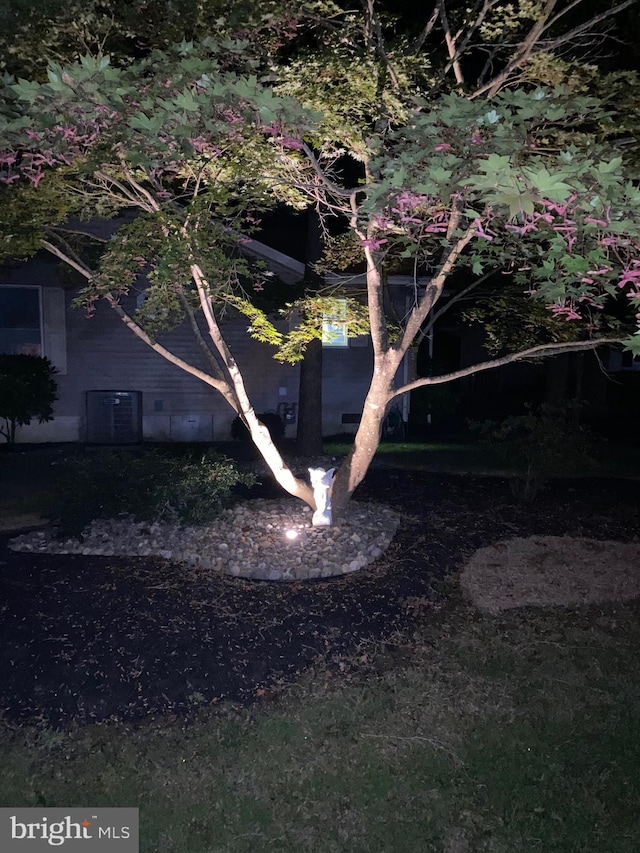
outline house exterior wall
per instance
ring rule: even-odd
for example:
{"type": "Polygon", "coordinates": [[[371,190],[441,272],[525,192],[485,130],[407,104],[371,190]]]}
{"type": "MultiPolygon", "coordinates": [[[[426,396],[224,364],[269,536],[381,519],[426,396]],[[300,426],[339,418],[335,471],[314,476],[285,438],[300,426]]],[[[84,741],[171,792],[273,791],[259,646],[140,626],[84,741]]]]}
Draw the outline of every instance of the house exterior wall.
{"type": "Polygon", "coordinates": [[[348,347],[338,348],[324,347],[323,352],[323,412],[322,427],[323,435],[337,435],[341,433],[355,433],[358,423],[354,416],[359,416],[362,411],[365,397],[369,387],[373,364],[373,351],[369,337],[350,340],[348,347]]]}
{"type": "MultiPolygon", "coordinates": [[[[105,303],[98,303],[93,317],[87,317],[84,310],[72,307],[74,292],[64,291],[56,263],[37,261],[0,271],[0,286],[39,286],[41,295],[43,353],[57,365],[58,399],[54,406],[54,420],[39,425],[37,421],[18,429],[17,442],[86,442],[91,435],[87,418],[87,392],[136,392],[141,394],[142,439],[150,441],[205,441],[229,439],[235,414],[217,391],[160,356],[137,338],[105,303]]],[[[249,338],[246,319],[238,318],[224,323],[223,333],[245,379],[248,393],[257,412],[277,411],[280,403],[298,403],[299,366],[281,365],[273,357],[273,348],[249,338]]],[[[360,413],[371,373],[372,350],[368,338],[361,338],[344,348],[324,350],[323,434],[332,434],[355,429],[355,424],[345,427],[342,415],[360,413]]],[[[158,339],[171,351],[203,370],[208,367],[186,324],[158,339]]],[[[293,278],[300,270],[287,268],[278,257],[269,259],[277,274],[293,278]]],[[[122,306],[129,312],[135,311],[135,298],[126,296],[122,306]]],[[[294,438],[297,425],[288,425],[286,435],[294,438]]],[[[114,394],[105,396],[106,403],[113,402],[114,394]]]]}

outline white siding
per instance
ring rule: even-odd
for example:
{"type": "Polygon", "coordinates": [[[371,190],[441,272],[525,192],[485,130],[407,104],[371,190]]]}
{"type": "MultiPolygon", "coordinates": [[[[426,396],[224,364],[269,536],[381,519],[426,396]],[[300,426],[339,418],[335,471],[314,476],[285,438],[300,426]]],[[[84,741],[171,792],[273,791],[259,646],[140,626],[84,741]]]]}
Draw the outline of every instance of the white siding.
{"type": "Polygon", "coordinates": [[[65,375],[67,371],[66,326],[65,298],[64,291],[57,287],[43,287],[41,291],[43,353],[55,366],[59,375],[65,375]]]}

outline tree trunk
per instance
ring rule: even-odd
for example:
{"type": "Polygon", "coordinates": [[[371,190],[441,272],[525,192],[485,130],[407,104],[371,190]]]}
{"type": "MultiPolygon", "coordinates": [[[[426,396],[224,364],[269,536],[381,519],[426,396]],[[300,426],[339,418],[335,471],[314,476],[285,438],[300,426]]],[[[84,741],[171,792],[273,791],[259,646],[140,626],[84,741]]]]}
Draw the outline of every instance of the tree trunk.
{"type": "Polygon", "coordinates": [[[322,375],[323,356],[322,341],[314,340],[307,347],[304,358],[300,366],[300,375],[298,405],[298,421],[295,451],[298,456],[305,457],[321,456],[323,451],[322,440],[322,375]]]}
{"type": "MultiPolygon", "coordinates": [[[[298,404],[298,420],[296,442],[296,455],[309,457],[322,455],[322,377],[323,360],[322,341],[314,340],[307,347],[300,369],[298,404]]],[[[306,263],[304,279],[305,294],[315,294],[324,281],[315,271],[314,264],[322,256],[323,244],[319,216],[315,210],[309,210],[306,246],[306,263]]]]}
{"type": "Polygon", "coordinates": [[[297,478],[285,463],[271,436],[267,427],[259,421],[252,404],[247,394],[243,376],[221,332],[209,293],[209,285],[199,264],[193,263],[190,270],[199,295],[200,302],[210,338],[222,361],[228,376],[227,391],[249,432],[252,440],[279,484],[284,490],[306,502],[311,508],[315,509],[315,500],[312,488],[307,482],[297,478]]]}
{"type": "Polygon", "coordinates": [[[343,513],[354,491],[364,478],[374,457],[380,442],[382,427],[390,395],[390,390],[396,368],[388,365],[384,368],[377,369],[363,407],[362,415],[352,449],[335,476],[332,493],[332,508],[334,520],[339,519],[343,513]]]}

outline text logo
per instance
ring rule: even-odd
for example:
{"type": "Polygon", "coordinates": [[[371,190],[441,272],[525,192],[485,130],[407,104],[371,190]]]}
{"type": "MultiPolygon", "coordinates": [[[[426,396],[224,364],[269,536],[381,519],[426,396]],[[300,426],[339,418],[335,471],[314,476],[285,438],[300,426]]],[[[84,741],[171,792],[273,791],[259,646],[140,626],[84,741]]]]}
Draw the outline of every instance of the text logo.
{"type": "Polygon", "coordinates": [[[52,808],[0,808],[0,852],[5,853],[39,853],[56,849],[71,853],[139,853],[139,819],[138,808],[74,808],[70,809],[52,808]]]}

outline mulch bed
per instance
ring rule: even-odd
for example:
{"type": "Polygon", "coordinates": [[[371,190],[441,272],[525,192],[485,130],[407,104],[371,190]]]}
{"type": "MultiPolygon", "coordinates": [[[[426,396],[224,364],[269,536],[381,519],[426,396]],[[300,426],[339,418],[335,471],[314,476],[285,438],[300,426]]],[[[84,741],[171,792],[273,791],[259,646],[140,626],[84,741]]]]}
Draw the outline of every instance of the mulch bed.
{"type": "MultiPolygon", "coordinates": [[[[625,541],[639,537],[638,484],[630,481],[581,480],[553,483],[531,504],[516,503],[505,480],[435,475],[417,471],[372,470],[357,492],[357,499],[383,502],[404,513],[406,518],[391,547],[373,566],[345,577],[317,583],[275,584],[215,576],[187,577],[182,567],[154,559],[12,553],[5,545],[12,534],[0,534],[0,708],[7,721],[64,727],[113,719],[140,719],[165,712],[185,716],[204,703],[229,702],[245,704],[268,696],[316,661],[340,668],[362,641],[383,639],[409,624],[418,602],[425,606],[442,601],[446,578],[455,575],[475,549],[502,539],[530,535],[566,535],[625,541]]],[[[253,488],[248,497],[275,497],[279,493],[269,486],[253,488]]]]}

